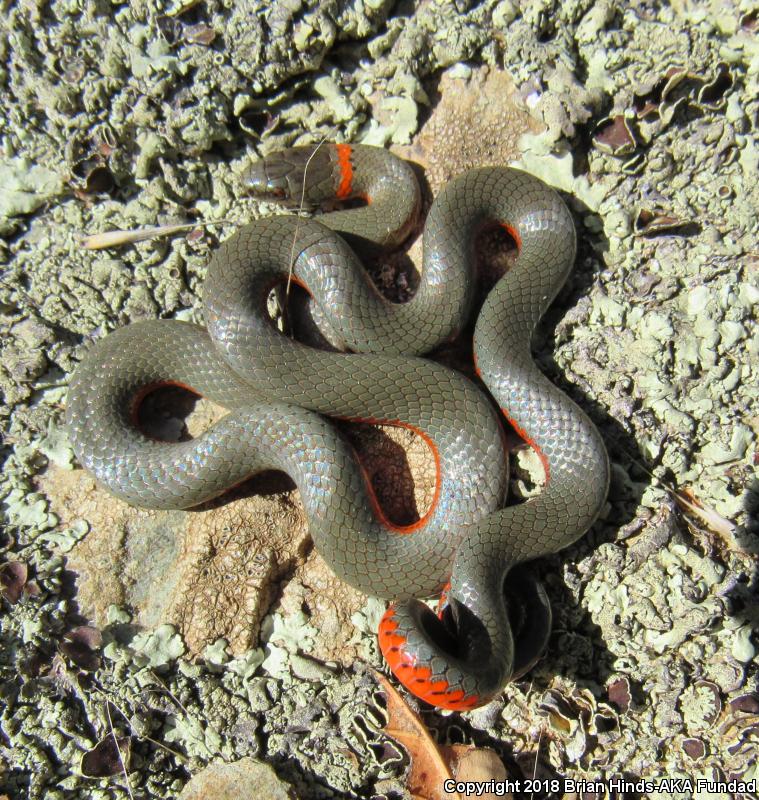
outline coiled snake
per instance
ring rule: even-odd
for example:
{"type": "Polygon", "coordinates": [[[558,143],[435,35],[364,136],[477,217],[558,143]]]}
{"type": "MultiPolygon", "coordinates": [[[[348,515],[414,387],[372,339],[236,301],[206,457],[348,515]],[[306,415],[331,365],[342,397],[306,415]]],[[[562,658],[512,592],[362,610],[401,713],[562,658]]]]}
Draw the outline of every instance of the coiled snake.
{"type": "Polygon", "coordinates": [[[110,491],[132,504],[152,508],[186,508],[205,501],[262,469],[287,471],[299,489],[316,546],[338,576],[367,593],[396,600],[379,627],[380,647],[400,681],[421,698],[442,707],[467,710],[492,698],[509,679],[531,665],[545,643],[550,623],[549,604],[540,586],[513,567],[569,545],[588,529],[605,503],[609,465],[602,439],[586,415],[538,371],[530,355],[531,332],[574,265],[575,235],[572,219],[560,197],[540,180],[513,168],[474,168],[451,181],[435,200],[425,224],[423,266],[419,288],[409,303],[391,304],[374,288],[343,236],[392,244],[405,236],[419,203],[419,188],[410,166],[383,150],[366,146],[328,145],[318,148],[294,148],[254,164],[244,179],[253,194],[317,205],[330,198],[364,197],[368,205],[304,220],[289,215],[259,219],[239,229],[213,253],[204,287],[205,327],[170,320],[141,321],[112,333],[92,347],[72,380],[67,403],[68,428],[78,458],[110,491]],[[504,507],[507,473],[498,412],[482,391],[459,373],[419,356],[454,336],[464,325],[473,303],[473,241],[482,225],[494,222],[507,227],[518,245],[517,263],[490,291],[476,322],[474,347],[477,372],[508,420],[539,454],[548,478],[544,492],[526,504],[504,507]],[[437,478],[433,507],[418,524],[394,531],[383,517],[351,449],[323,415],[406,426],[422,434],[435,455],[437,478]],[[136,404],[155,386],[178,383],[230,409],[229,414],[196,439],[175,443],[153,441],[134,425],[136,404]],[[286,278],[291,265],[294,279],[306,288],[348,352],[321,352],[291,339],[273,326],[265,307],[272,286],[286,278]],[[450,580],[445,608],[438,617],[417,599],[438,592],[450,580]]]}

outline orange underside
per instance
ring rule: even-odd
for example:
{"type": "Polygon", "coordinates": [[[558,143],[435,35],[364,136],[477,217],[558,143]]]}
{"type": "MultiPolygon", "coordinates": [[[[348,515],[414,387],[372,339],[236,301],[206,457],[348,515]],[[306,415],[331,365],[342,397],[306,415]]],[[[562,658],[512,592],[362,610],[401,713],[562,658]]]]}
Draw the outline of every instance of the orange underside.
{"type": "Polygon", "coordinates": [[[514,241],[518,252],[522,250],[522,241],[517,229],[507,223],[499,222],[498,226],[504,229],[514,241]]]}
{"type": "Polygon", "coordinates": [[[341,180],[336,192],[337,199],[346,199],[351,196],[353,183],[354,173],[353,165],[351,160],[352,152],[352,147],[347,144],[338,144],[336,147],[341,180]]]}
{"type": "Polygon", "coordinates": [[[483,698],[476,694],[466,695],[462,689],[452,689],[445,680],[433,681],[431,668],[417,664],[414,658],[406,652],[406,638],[396,632],[398,626],[394,619],[394,612],[391,606],[382,618],[378,631],[379,644],[384,657],[396,678],[413,694],[431,705],[452,710],[468,710],[482,704],[483,698]]]}

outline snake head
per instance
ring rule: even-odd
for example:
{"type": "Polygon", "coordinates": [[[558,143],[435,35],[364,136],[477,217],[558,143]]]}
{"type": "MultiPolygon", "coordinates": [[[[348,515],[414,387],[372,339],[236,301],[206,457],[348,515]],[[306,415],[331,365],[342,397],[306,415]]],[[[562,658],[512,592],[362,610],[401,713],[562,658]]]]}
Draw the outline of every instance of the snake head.
{"type": "Polygon", "coordinates": [[[289,177],[293,166],[275,157],[262,159],[248,167],[241,176],[241,181],[246,193],[263,200],[267,200],[286,203],[292,199],[292,195],[289,177]]]}
{"type": "Polygon", "coordinates": [[[250,165],[241,175],[241,181],[246,193],[262,200],[272,201],[291,207],[298,207],[310,210],[335,197],[336,186],[333,176],[333,147],[298,146],[273,153],[250,165]]]}
{"type": "Polygon", "coordinates": [[[278,203],[288,206],[302,205],[304,200],[307,207],[311,206],[308,196],[304,197],[304,180],[307,161],[314,148],[291,148],[268,156],[250,165],[241,175],[241,182],[246,193],[259,199],[278,203]]]}

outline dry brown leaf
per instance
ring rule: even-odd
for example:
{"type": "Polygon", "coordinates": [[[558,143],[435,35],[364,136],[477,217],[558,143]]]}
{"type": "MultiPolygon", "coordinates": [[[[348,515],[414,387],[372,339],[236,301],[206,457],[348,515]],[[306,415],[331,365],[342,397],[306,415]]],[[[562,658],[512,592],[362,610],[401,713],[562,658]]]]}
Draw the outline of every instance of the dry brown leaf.
{"type": "Polygon", "coordinates": [[[709,531],[721,537],[728,547],[734,547],[736,543],[735,535],[736,529],[734,523],[718,514],[715,510],[704,506],[702,502],[696,498],[692,491],[688,488],[676,490],[656,476],[647,466],[635,458],[623,447],[615,442],[615,447],[622,452],[634,463],[643,470],[662,488],[671,494],[682,511],[695,517],[705,525],[709,531]]]}
{"type": "Polygon", "coordinates": [[[109,733],[92,748],[81,755],[80,766],[80,773],[86,777],[95,778],[111,777],[128,771],[131,758],[131,737],[127,736],[117,737],[114,733],[109,733]]]}
{"type": "MultiPolygon", "coordinates": [[[[456,780],[462,782],[484,782],[489,781],[504,782],[509,779],[504,765],[499,756],[489,748],[480,748],[470,745],[454,745],[440,747],[443,756],[450,766],[456,780]]],[[[484,792],[475,796],[480,800],[490,800],[496,798],[514,798],[510,791],[499,795],[493,792],[484,792]]],[[[465,798],[476,795],[465,794],[460,796],[465,798]]]]}
{"type": "Polygon", "coordinates": [[[714,510],[704,506],[693,494],[690,489],[682,489],[674,493],[675,501],[682,510],[695,516],[712,531],[724,539],[728,545],[734,544],[735,527],[731,522],[720,515],[714,510]]]}
{"type": "Polygon", "coordinates": [[[405,747],[408,752],[411,762],[407,788],[415,800],[462,800],[460,794],[443,791],[444,781],[454,778],[441,752],[418,715],[409,708],[397,691],[384,676],[376,672],[375,676],[385,693],[387,700],[388,721],[384,729],[385,733],[405,747]]]}
{"type": "Polygon", "coordinates": [[[0,566],[0,594],[11,604],[18,602],[22,595],[28,579],[28,567],[24,562],[16,561],[8,561],[0,566]]]}

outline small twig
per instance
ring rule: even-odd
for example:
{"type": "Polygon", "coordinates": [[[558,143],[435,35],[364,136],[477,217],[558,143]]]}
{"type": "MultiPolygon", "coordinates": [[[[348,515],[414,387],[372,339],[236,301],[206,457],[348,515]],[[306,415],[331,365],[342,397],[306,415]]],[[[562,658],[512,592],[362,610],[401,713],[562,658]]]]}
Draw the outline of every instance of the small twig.
{"type": "Polygon", "coordinates": [[[114,742],[125,779],[127,792],[130,798],[134,800],[134,796],[133,794],[126,764],[124,760],[114,728],[110,712],[110,701],[106,696],[105,701],[105,706],[109,729],[110,734],[114,742]]]}
{"type": "MultiPolygon", "coordinates": [[[[535,761],[534,763],[532,777],[532,783],[533,787],[534,787],[538,764],[540,749],[542,739],[543,731],[543,727],[541,724],[537,745],[535,761]]],[[[533,789],[530,796],[531,800],[534,796],[534,788],[533,789]]]]}
{"type": "Polygon", "coordinates": [[[189,712],[181,702],[169,689],[164,682],[160,680],[153,670],[150,670],[149,673],[156,682],[168,696],[183,712],[188,718],[191,716],[189,712]]]}
{"type": "MultiPolygon", "coordinates": [[[[139,739],[152,743],[157,747],[169,753],[175,757],[183,761],[188,761],[188,757],[184,754],[145,734],[136,732],[134,727],[125,711],[115,702],[109,698],[105,691],[101,687],[96,687],[96,691],[103,697],[106,703],[114,706],[129,727],[131,735],[139,739]]],[[[110,713],[109,715],[109,723],[110,721],[110,713]]]]}
{"type": "MultiPolygon", "coordinates": [[[[305,165],[301,190],[301,197],[299,202],[298,211],[300,215],[305,209],[305,199],[308,169],[312,160],[321,147],[325,144],[329,136],[333,134],[335,129],[331,129],[329,133],[324,135],[312,152],[305,165]]],[[[297,220],[293,238],[288,271],[288,278],[285,291],[285,304],[288,300],[292,281],[295,257],[295,251],[301,217],[297,215],[297,220]]]]}
{"type": "Polygon", "coordinates": [[[116,230],[85,236],[81,240],[82,247],[89,250],[110,248],[138,242],[162,236],[167,236],[201,227],[218,224],[240,224],[234,221],[222,219],[205,222],[199,222],[188,224],[166,225],[134,230],[116,230]]]}

